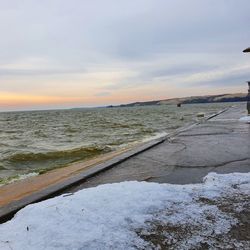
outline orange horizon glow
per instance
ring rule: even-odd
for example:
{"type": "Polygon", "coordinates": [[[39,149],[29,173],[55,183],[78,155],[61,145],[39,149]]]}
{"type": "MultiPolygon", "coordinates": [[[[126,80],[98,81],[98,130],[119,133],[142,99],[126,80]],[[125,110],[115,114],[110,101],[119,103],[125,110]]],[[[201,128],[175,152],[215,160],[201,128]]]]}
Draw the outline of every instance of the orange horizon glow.
{"type": "Polygon", "coordinates": [[[14,110],[38,108],[58,108],[77,107],[92,106],[113,105],[147,101],[186,97],[188,96],[203,95],[206,93],[206,95],[224,94],[231,93],[238,93],[243,92],[241,88],[233,88],[229,90],[231,91],[226,91],[222,88],[215,90],[206,90],[202,89],[199,91],[194,91],[194,89],[190,89],[184,93],[178,95],[178,89],[169,89],[169,94],[162,92],[161,96],[160,94],[149,89],[144,88],[144,91],[140,90],[131,92],[132,91],[124,91],[113,94],[106,96],[95,96],[92,92],[92,95],[79,97],[75,96],[71,97],[69,96],[51,96],[45,95],[25,94],[21,94],[5,92],[0,92],[0,109],[9,109],[14,110]]]}
{"type": "Polygon", "coordinates": [[[49,96],[27,95],[16,94],[10,93],[0,93],[0,107],[16,107],[33,106],[37,106],[50,105],[48,106],[57,105],[85,105],[83,104],[90,105],[99,105],[107,103],[107,104],[122,103],[126,103],[132,101],[146,101],[154,97],[149,96],[139,97],[135,95],[127,95],[129,96],[122,95],[108,96],[87,98],[81,97],[71,97],[49,96]]]}
{"type": "Polygon", "coordinates": [[[48,96],[44,96],[30,95],[26,95],[7,93],[0,93],[0,105],[3,106],[10,106],[29,105],[36,105],[53,104],[68,103],[72,103],[81,101],[81,99],[80,98],[72,97],[68,97],[48,96]]]}

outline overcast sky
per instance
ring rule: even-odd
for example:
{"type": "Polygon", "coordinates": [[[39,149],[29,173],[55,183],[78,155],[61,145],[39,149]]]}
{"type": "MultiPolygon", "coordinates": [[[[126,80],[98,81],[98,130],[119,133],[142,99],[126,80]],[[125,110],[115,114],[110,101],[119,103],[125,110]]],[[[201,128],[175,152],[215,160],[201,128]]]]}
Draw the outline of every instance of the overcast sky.
{"type": "Polygon", "coordinates": [[[50,108],[82,106],[93,106],[197,95],[243,92],[247,91],[246,80],[250,80],[250,55],[243,54],[242,50],[250,45],[250,0],[108,0],[0,0],[0,110],[50,108]]]}

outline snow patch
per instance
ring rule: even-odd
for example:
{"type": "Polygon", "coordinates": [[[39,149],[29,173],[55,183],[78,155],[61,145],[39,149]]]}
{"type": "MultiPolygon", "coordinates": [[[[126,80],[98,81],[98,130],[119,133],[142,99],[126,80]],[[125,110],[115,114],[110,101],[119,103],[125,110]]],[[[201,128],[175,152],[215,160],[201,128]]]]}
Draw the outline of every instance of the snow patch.
{"type": "MultiPolygon", "coordinates": [[[[180,231],[188,228],[188,233],[184,233],[185,241],[178,240],[180,249],[191,249],[198,245],[211,234],[220,237],[228,232],[238,221],[232,215],[225,213],[214,203],[219,199],[231,197],[235,194],[250,195],[250,173],[237,173],[221,175],[214,173],[210,173],[204,178],[204,182],[200,184],[182,185],[163,184],[131,181],[113,184],[107,184],[81,190],[73,194],[66,194],[38,203],[30,205],[19,211],[11,221],[0,225],[0,249],[34,249],[38,250],[43,249],[133,249],[155,248],[145,239],[155,230],[157,234],[158,225],[167,228],[164,235],[166,241],[176,242],[175,232],[170,229],[174,227],[180,231]]],[[[214,242],[207,241],[210,245],[214,242]]]]}
{"type": "Polygon", "coordinates": [[[242,122],[246,123],[250,123],[250,114],[249,116],[245,116],[240,118],[239,121],[242,122]]]}

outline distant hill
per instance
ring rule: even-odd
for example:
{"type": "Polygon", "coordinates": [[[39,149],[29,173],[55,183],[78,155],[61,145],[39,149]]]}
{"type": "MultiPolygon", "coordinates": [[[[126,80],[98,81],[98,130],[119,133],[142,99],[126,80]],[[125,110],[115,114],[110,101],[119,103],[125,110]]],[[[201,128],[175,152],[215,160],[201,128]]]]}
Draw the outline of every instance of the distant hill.
{"type": "Polygon", "coordinates": [[[208,103],[229,102],[238,102],[247,101],[247,97],[246,99],[247,94],[243,93],[237,93],[235,94],[229,94],[213,95],[199,96],[195,96],[180,98],[176,98],[160,100],[152,101],[140,102],[136,102],[128,104],[124,104],[117,106],[107,106],[110,107],[130,107],[136,106],[157,105],[168,105],[175,104],[173,105],[181,104],[185,104],[204,103],[208,103]]]}

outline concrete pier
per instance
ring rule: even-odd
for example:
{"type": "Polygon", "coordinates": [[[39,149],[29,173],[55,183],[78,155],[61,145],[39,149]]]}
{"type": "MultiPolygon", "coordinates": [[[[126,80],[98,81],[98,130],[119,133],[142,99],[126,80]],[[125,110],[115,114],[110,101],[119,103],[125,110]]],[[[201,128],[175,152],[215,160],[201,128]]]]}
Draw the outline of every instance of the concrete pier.
{"type": "Polygon", "coordinates": [[[130,180],[149,181],[163,183],[167,183],[184,184],[201,182],[203,177],[210,172],[224,173],[239,172],[250,172],[250,124],[239,123],[238,119],[242,116],[246,114],[245,104],[236,104],[236,106],[217,116],[203,123],[194,126],[187,130],[144,152],[133,157],[111,169],[101,173],[81,184],[66,191],[72,192],[83,188],[90,187],[106,183],[118,182],[130,180]]]}
{"type": "MultiPolygon", "coordinates": [[[[191,126],[177,131],[168,137],[155,140],[124,153],[106,161],[82,170],[81,173],[77,165],[77,173],[73,176],[70,174],[65,174],[65,178],[49,184],[46,188],[42,187],[26,193],[15,197],[12,202],[4,204],[0,207],[0,223],[9,219],[17,211],[26,205],[46,199],[65,192],[74,192],[80,189],[91,187],[106,183],[111,183],[131,180],[181,184],[194,183],[201,182],[203,177],[210,172],[224,173],[239,172],[250,172],[250,125],[248,124],[239,122],[239,118],[246,115],[245,103],[236,103],[235,106],[224,112],[200,123],[191,126]]],[[[15,184],[22,192],[21,183],[14,183],[11,187],[18,191],[14,186],[15,184]]],[[[8,188],[2,191],[1,196],[8,195],[8,188]]],[[[36,178],[26,181],[28,184],[31,182],[36,183],[36,178]]],[[[46,180],[46,176],[40,175],[41,180],[46,180]]],[[[57,171],[53,174],[57,176],[57,171]]],[[[30,189],[31,185],[26,185],[30,189]]]]}

